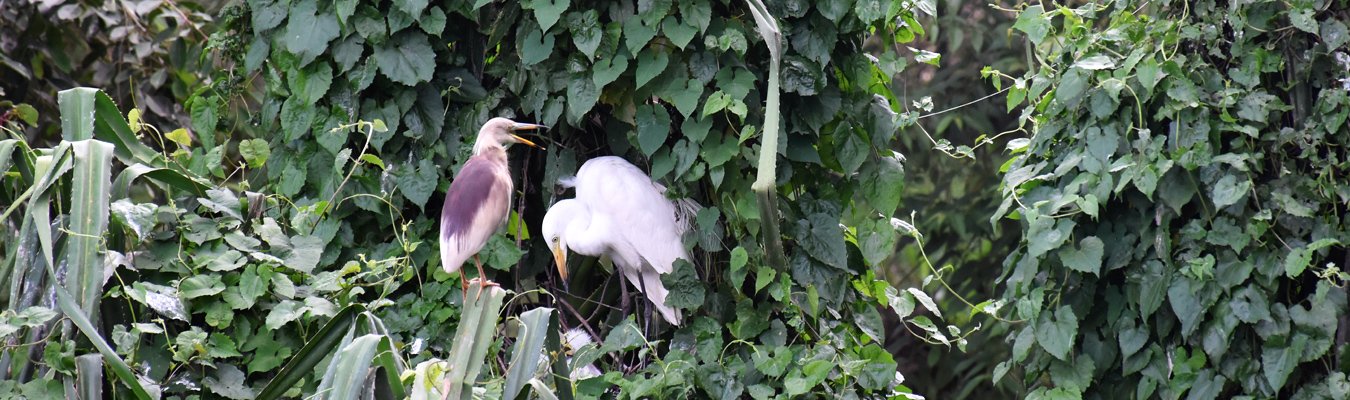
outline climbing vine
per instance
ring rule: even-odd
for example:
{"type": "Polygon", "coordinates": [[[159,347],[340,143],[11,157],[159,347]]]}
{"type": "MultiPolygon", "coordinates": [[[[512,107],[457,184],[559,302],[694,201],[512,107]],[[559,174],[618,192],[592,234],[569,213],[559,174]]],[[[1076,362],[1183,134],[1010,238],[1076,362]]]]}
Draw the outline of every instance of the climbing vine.
{"type": "Polygon", "coordinates": [[[1027,398],[1231,398],[1239,395],[1288,398],[1344,398],[1348,387],[1343,331],[1346,300],[1347,182],[1347,79],[1350,75],[1346,1],[1239,2],[1109,1],[1064,5],[1037,2],[1018,5],[1015,28],[1033,47],[1034,68],[1018,77],[987,71],[996,89],[1008,87],[1008,108],[1020,111],[1020,122],[1029,134],[1006,145],[1015,157],[1003,166],[1003,205],[995,217],[1020,220],[1024,245],[1005,260],[1003,279],[1008,315],[1025,322],[1006,337],[1013,346],[1012,358],[1001,364],[995,380],[1012,371],[1033,389],[1027,398]]]}

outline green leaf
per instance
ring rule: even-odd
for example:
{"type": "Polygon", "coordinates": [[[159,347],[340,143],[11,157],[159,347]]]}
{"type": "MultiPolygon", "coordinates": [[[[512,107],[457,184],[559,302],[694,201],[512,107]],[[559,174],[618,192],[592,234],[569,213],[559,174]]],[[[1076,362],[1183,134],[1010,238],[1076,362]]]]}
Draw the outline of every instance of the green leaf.
{"type": "MultiPolygon", "coordinates": [[[[217,113],[219,106],[217,97],[209,96],[211,97],[198,97],[191,103],[190,110],[192,122],[192,127],[204,147],[210,148],[215,146],[215,136],[216,128],[219,122],[219,116],[217,113]]],[[[191,141],[187,139],[185,147],[190,145],[191,141]]],[[[178,142],[180,145],[184,142],[178,142]]]]}
{"type": "Polygon", "coordinates": [[[649,104],[638,107],[636,119],[637,123],[637,136],[639,147],[645,155],[649,157],[664,144],[669,134],[672,121],[666,108],[658,104],[649,104]]]}
{"type": "Polygon", "coordinates": [[[941,319],[942,315],[936,304],[931,297],[921,290],[917,288],[912,287],[905,290],[912,295],[926,309],[941,319]]]}
{"type": "Polygon", "coordinates": [[[299,96],[301,100],[310,103],[316,103],[323,98],[330,88],[333,80],[333,76],[331,68],[327,63],[318,63],[306,68],[289,74],[289,84],[292,94],[299,96]]]}
{"type": "Polygon", "coordinates": [[[414,16],[421,15],[423,11],[428,5],[428,0],[394,0],[394,5],[407,14],[414,16]]]}
{"type": "Polygon", "coordinates": [[[165,134],[165,138],[185,148],[191,148],[192,140],[186,128],[178,128],[165,134]]]}
{"type": "Polygon", "coordinates": [[[299,235],[291,237],[291,242],[293,249],[289,255],[285,259],[285,266],[298,271],[306,273],[311,273],[318,264],[323,252],[325,244],[324,239],[320,237],[311,235],[299,235]]]}
{"type": "Polygon", "coordinates": [[[1318,34],[1318,26],[1315,14],[1315,10],[1310,8],[1296,8],[1288,14],[1291,25],[1300,30],[1314,35],[1318,34]]]}
{"type": "Polygon", "coordinates": [[[266,162],[271,155],[270,147],[263,139],[248,139],[240,142],[239,147],[240,156],[244,158],[250,168],[261,168],[266,162]]]}
{"type": "Polygon", "coordinates": [[[1059,256],[1061,263],[1070,269],[1081,272],[1099,275],[1104,253],[1104,243],[1098,238],[1094,236],[1089,236],[1079,241],[1077,248],[1064,247],[1059,250],[1059,256]]]}
{"type": "Polygon", "coordinates": [[[870,142],[855,130],[849,121],[841,121],[833,134],[836,157],[845,174],[851,174],[858,170],[871,152],[870,142]]]}
{"type": "Polygon", "coordinates": [[[1296,248],[1287,254],[1284,263],[1284,269],[1287,277],[1294,278],[1302,274],[1311,262],[1314,252],[1327,247],[1341,244],[1338,239],[1330,238],[1323,238],[1310,243],[1305,247],[1296,248]]]}
{"type": "Polygon", "coordinates": [[[1035,325],[1037,341],[1043,349],[1056,358],[1067,361],[1069,352],[1073,346],[1077,335],[1079,321],[1077,317],[1068,305],[1064,305],[1055,310],[1053,316],[1048,312],[1043,312],[1035,325]]]}
{"type": "Polygon", "coordinates": [[[723,110],[730,106],[733,100],[731,96],[719,90],[710,95],[705,101],[701,117],[707,117],[723,110]]]}
{"type": "Polygon", "coordinates": [[[861,172],[860,179],[864,197],[871,206],[879,213],[886,216],[893,215],[899,205],[903,191],[904,171],[899,161],[890,157],[878,157],[865,164],[861,172]]]}
{"type": "Polygon", "coordinates": [[[1038,45],[1043,41],[1051,28],[1050,21],[1044,14],[1044,8],[1040,5],[1032,5],[1019,13],[1016,21],[1013,26],[1014,29],[1024,32],[1034,45],[1038,45]]]}
{"type": "Polygon", "coordinates": [[[1217,181],[1211,189],[1211,200],[1214,204],[1216,208],[1223,208],[1235,204],[1244,197],[1250,189],[1251,181],[1244,179],[1239,181],[1238,176],[1229,174],[1217,181]]]}
{"type": "Polygon", "coordinates": [[[623,21],[622,30],[626,46],[630,54],[637,54],[656,36],[656,27],[644,24],[641,18],[628,18],[623,21]]]}
{"type": "Polygon", "coordinates": [[[303,303],[293,300],[282,300],[280,303],[276,304],[268,314],[265,322],[268,329],[275,330],[290,322],[302,317],[307,310],[303,303]]]}
{"type": "Polygon", "coordinates": [[[576,80],[567,86],[567,119],[568,123],[574,126],[581,126],[582,119],[586,114],[590,112],[600,97],[600,89],[593,80],[581,78],[576,80]]]}
{"type": "Polygon", "coordinates": [[[225,288],[220,276],[213,274],[206,274],[202,275],[196,275],[183,280],[179,285],[179,291],[181,296],[185,299],[193,299],[198,297],[214,295],[223,292],[225,288]]]}
{"type": "Polygon", "coordinates": [[[553,52],[556,37],[552,34],[544,34],[538,31],[532,31],[527,32],[521,43],[521,64],[524,66],[531,66],[547,59],[553,52]]]}
{"type": "Polygon", "coordinates": [[[653,49],[648,49],[641,52],[637,57],[636,82],[635,88],[640,88],[650,81],[665,70],[669,62],[669,56],[666,52],[653,49]]]}
{"type": "Polygon", "coordinates": [[[141,204],[134,204],[128,199],[124,198],[110,204],[110,211],[115,221],[132,230],[140,240],[145,240],[156,225],[156,214],[157,206],[149,203],[141,204]]]}
{"type": "Polygon", "coordinates": [[[374,48],[374,57],[382,74],[394,81],[409,86],[414,86],[419,83],[430,81],[435,70],[435,52],[429,44],[426,35],[418,32],[405,31],[397,34],[388,44],[374,48]]]}
{"type": "Polygon", "coordinates": [[[534,15],[540,26],[542,32],[547,32],[560,18],[570,5],[570,0],[533,0],[523,4],[524,8],[529,9],[533,9],[534,15]]]}
{"type": "Polygon", "coordinates": [[[408,200],[419,207],[423,207],[435,190],[440,177],[436,168],[429,159],[422,159],[416,169],[410,164],[392,167],[394,171],[390,173],[394,178],[398,188],[408,200]]]}
{"type": "Polygon", "coordinates": [[[784,382],[784,389],[789,396],[798,396],[806,393],[816,386],[820,385],[828,375],[834,364],[826,360],[814,360],[804,365],[800,371],[795,369],[790,371],[784,382]]]}
{"type": "Polygon", "coordinates": [[[661,97],[674,105],[683,117],[687,119],[696,109],[704,88],[703,82],[694,79],[690,79],[682,83],[677,83],[667,86],[662,90],[661,97]]]}
{"type": "Polygon", "coordinates": [[[673,271],[668,274],[662,274],[660,277],[662,285],[669,290],[665,301],[666,305],[677,309],[696,310],[705,303],[705,289],[692,264],[682,259],[677,259],[673,266],[673,271]]]}
{"type": "Polygon", "coordinates": [[[888,15],[891,2],[879,0],[856,0],[854,11],[860,21],[866,24],[871,24],[886,17],[888,15]]]}
{"type": "Polygon", "coordinates": [[[843,233],[839,225],[839,218],[831,215],[821,213],[809,214],[806,219],[798,220],[795,225],[794,236],[799,246],[803,249],[813,258],[827,265],[844,270],[848,270],[847,252],[843,233]]]}
{"type": "Polygon", "coordinates": [[[318,14],[317,0],[298,0],[291,4],[289,18],[286,28],[286,33],[282,40],[287,50],[300,58],[299,65],[303,66],[308,64],[327,50],[329,42],[337,38],[340,33],[339,25],[336,16],[332,14],[318,14]]]}
{"type": "Polygon", "coordinates": [[[14,106],[14,111],[17,115],[19,119],[31,126],[37,126],[38,119],[39,115],[36,109],[32,106],[26,103],[22,103],[14,106]]]}
{"type": "Polygon", "coordinates": [[[594,59],[596,52],[600,46],[603,35],[602,29],[599,24],[599,17],[596,10],[588,10],[584,11],[576,11],[569,13],[566,20],[566,24],[571,34],[574,45],[589,59],[594,59]]]}
{"type": "Polygon", "coordinates": [[[686,25],[681,23],[673,16],[667,16],[662,23],[662,31],[666,37],[670,39],[672,43],[681,49],[684,50],[698,32],[697,27],[686,25]]]}
{"type": "Polygon", "coordinates": [[[1115,62],[1109,56],[1098,54],[1081,58],[1071,66],[1074,67],[1092,71],[1106,69],[1110,69],[1115,67],[1115,62]]]}
{"type": "Polygon", "coordinates": [[[1301,356],[1307,343],[1307,337],[1303,335],[1294,335],[1292,340],[1285,346],[1263,346],[1262,351],[1261,362],[1263,375],[1272,389],[1279,390],[1283,388],[1289,376],[1298,365],[1301,356]]]}
{"type": "Polygon", "coordinates": [[[618,79],[620,75],[628,69],[629,61],[626,57],[618,56],[611,58],[598,60],[593,67],[593,74],[592,78],[598,88],[602,88],[612,82],[618,79]]]}

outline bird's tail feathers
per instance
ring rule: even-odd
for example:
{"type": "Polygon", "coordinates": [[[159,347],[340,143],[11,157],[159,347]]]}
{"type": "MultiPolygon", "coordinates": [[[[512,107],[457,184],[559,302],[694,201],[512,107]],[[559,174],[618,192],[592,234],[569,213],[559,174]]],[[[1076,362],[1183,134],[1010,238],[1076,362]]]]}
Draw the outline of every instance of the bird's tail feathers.
{"type": "Polygon", "coordinates": [[[661,314],[664,319],[672,325],[680,325],[682,319],[682,315],[681,311],[666,304],[666,299],[669,292],[660,281],[660,274],[653,270],[648,270],[642,272],[644,282],[638,284],[638,289],[644,293],[657,311],[661,314]]]}
{"type": "Polygon", "coordinates": [[[675,207],[675,215],[676,225],[681,236],[690,230],[698,213],[703,207],[693,199],[686,198],[672,200],[675,207]]]}

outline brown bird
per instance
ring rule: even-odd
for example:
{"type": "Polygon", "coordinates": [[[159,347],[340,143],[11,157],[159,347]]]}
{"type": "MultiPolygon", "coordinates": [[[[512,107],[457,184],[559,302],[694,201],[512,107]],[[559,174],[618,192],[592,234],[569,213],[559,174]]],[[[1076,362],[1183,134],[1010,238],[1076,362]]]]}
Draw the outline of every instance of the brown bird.
{"type": "MultiPolygon", "coordinates": [[[[509,171],[505,144],[519,143],[538,148],[537,144],[516,135],[512,132],[547,128],[541,125],[520,123],[504,118],[492,118],[481,128],[473,149],[473,155],[465,164],[450,184],[442,210],[439,242],[442,265],[447,273],[458,271],[466,260],[472,255],[477,268],[480,289],[497,284],[486,279],[477,254],[491,237],[504,223],[509,213],[509,206],[513,190],[513,182],[509,171]]],[[[461,274],[462,287],[467,290],[469,283],[461,274]]]]}

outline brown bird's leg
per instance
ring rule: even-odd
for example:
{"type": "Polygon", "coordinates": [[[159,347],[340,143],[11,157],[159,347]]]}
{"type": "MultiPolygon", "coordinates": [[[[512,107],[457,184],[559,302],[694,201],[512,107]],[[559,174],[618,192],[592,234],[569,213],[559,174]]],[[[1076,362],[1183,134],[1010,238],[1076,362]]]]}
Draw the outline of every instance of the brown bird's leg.
{"type": "Polygon", "coordinates": [[[480,262],[479,257],[476,253],[474,257],[475,262],[479,275],[477,279],[479,282],[479,290],[476,299],[481,297],[482,292],[484,291],[486,287],[493,286],[499,286],[497,283],[489,281],[485,276],[481,261],[480,262]]]}
{"type": "Polygon", "coordinates": [[[462,294],[462,305],[467,305],[467,290],[469,286],[469,281],[465,277],[463,268],[459,271],[460,275],[462,294]]]}

